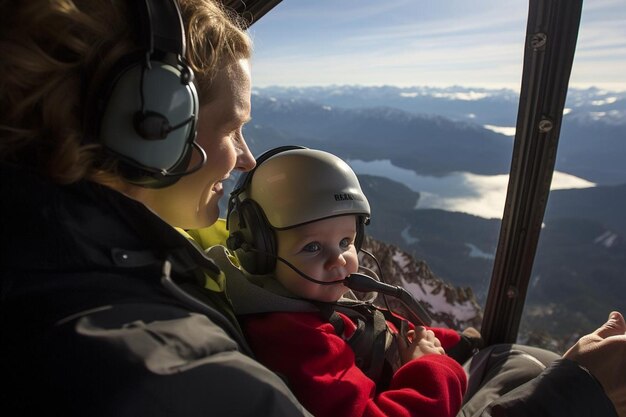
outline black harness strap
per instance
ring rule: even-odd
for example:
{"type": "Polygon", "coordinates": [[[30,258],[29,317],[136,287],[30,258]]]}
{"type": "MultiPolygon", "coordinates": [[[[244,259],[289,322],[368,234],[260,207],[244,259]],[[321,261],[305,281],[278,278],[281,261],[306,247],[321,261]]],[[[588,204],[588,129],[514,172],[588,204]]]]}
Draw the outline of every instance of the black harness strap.
{"type": "MultiPolygon", "coordinates": [[[[336,334],[347,342],[355,354],[355,363],[368,377],[377,383],[385,384],[389,381],[380,381],[383,376],[383,370],[389,349],[394,344],[386,342],[391,334],[386,321],[386,317],[381,310],[370,304],[360,303],[342,305],[327,303],[316,303],[322,316],[332,324],[336,334]],[[348,337],[345,336],[345,323],[338,313],[339,312],[349,317],[357,327],[353,334],[348,337]]],[[[392,375],[384,375],[389,377],[392,375]]]]}

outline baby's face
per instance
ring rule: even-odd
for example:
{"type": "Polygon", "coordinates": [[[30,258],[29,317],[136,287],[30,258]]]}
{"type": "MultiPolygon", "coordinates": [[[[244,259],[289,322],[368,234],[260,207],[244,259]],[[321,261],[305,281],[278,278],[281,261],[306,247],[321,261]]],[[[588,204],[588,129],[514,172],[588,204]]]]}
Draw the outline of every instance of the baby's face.
{"type": "MultiPolygon", "coordinates": [[[[357,251],[354,245],[356,234],[356,215],[344,215],[306,224],[295,228],[277,232],[278,255],[288,261],[303,273],[317,280],[329,282],[342,279],[358,270],[358,260],[357,251]]],[[[275,274],[280,283],[294,294],[308,299],[326,302],[334,302],[347,292],[348,288],[341,283],[330,285],[320,285],[307,280],[281,262],[277,262],[275,274]]]]}

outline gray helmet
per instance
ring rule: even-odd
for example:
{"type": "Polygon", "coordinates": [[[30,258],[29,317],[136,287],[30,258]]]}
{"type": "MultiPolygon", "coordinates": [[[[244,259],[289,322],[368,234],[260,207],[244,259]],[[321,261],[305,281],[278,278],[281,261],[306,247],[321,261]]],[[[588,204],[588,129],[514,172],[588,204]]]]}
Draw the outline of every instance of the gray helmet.
{"type": "Polygon", "coordinates": [[[286,229],[326,218],[344,215],[357,215],[357,234],[354,245],[360,250],[364,237],[364,225],[369,222],[370,206],[361,188],[355,173],[343,160],[327,152],[299,147],[288,146],[271,150],[258,157],[256,168],[241,177],[230,197],[226,224],[230,234],[226,245],[235,252],[243,268],[254,274],[262,274],[272,272],[275,266],[276,256],[276,243],[274,230],[286,229]]]}
{"type": "Polygon", "coordinates": [[[357,176],[345,161],[330,153],[311,149],[295,149],[279,153],[262,162],[255,171],[250,184],[248,198],[257,202],[263,211],[269,224],[276,229],[284,229],[335,216],[352,214],[370,217],[370,206],[360,186],[357,176]]]}

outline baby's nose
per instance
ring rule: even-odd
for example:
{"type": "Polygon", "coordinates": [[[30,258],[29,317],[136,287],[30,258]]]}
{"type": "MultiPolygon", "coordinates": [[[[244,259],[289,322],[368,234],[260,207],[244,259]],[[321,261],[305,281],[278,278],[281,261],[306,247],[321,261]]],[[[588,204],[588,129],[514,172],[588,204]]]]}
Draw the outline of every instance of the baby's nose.
{"type": "Polygon", "coordinates": [[[336,268],[345,266],[347,262],[345,258],[341,252],[337,252],[333,254],[332,253],[329,257],[326,263],[327,269],[336,268]]]}

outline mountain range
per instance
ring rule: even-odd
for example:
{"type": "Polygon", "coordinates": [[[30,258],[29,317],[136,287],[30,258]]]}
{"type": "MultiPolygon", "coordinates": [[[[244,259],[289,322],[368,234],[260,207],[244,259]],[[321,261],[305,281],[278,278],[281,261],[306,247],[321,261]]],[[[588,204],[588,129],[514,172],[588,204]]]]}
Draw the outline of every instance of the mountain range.
{"type": "MultiPolygon", "coordinates": [[[[412,169],[419,173],[440,174],[456,170],[481,174],[508,173],[512,146],[511,138],[484,127],[515,128],[519,96],[510,90],[469,89],[461,87],[441,88],[419,87],[403,88],[387,86],[380,87],[338,86],[300,88],[274,87],[255,89],[253,97],[253,124],[267,128],[270,126],[293,140],[303,139],[313,144],[332,140],[346,155],[367,154],[382,141],[387,144],[393,143],[395,150],[387,148],[386,153],[396,166],[412,169]]],[[[622,140],[626,124],[626,92],[612,92],[591,88],[584,90],[570,89],[567,96],[564,120],[562,124],[556,169],[604,185],[616,185],[626,182],[626,165],[622,162],[626,151],[626,141],[622,140]]]]}

